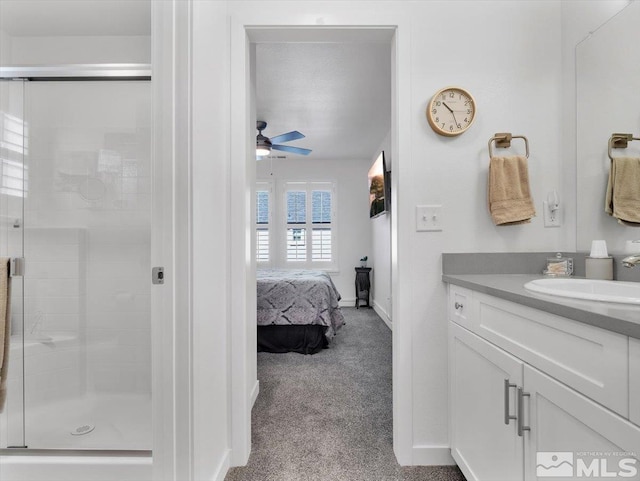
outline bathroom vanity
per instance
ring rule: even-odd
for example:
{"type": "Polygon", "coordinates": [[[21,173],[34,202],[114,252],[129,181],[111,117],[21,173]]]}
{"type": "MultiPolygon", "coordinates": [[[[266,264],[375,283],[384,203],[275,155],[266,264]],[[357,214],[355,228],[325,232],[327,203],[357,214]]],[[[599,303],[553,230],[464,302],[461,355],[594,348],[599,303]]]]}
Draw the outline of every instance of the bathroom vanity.
{"type": "Polygon", "coordinates": [[[626,474],[628,479],[640,479],[640,424],[640,306],[628,306],[598,302],[561,299],[529,292],[522,286],[540,275],[444,275],[443,280],[449,284],[448,309],[449,343],[450,435],[452,455],[468,481],[531,480],[573,471],[585,467],[592,478],[607,477],[605,473],[626,474]]]}

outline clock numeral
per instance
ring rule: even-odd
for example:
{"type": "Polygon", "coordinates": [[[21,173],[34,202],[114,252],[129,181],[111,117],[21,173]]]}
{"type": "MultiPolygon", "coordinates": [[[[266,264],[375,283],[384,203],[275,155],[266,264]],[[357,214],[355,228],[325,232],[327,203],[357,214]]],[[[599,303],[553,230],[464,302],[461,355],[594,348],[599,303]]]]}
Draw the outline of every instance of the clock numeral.
{"type": "Polygon", "coordinates": [[[472,113],[471,109],[467,109],[467,114],[471,114],[472,113]]]}
{"type": "Polygon", "coordinates": [[[437,114],[437,109],[433,108],[435,109],[432,109],[432,113],[435,114],[437,114]]]}
{"type": "Polygon", "coordinates": [[[442,127],[444,128],[445,123],[442,123],[442,127]]]}
{"type": "Polygon", "coordinates": [[[468,106],[470,104],[470,100],[466,100],[464,103],[465,106],[468,106]]]}
{"type": "Polygon", "coordinates": [[[439,101],[437,101],[436,104],[436,106],[441,106],[441,102],[439,101]]]}
{"type": "Polygon", "coordinates": [[[465,117],[464,122],[467,123],[469,122],[467,117],[466,119],[465,117]]]}
{"type": "Polygon", "coordinates": [[[436,117],[435,120],[436,123],[439,123],[439,117],[436,117]]]}
{"type": "Polygon", "coordinates": [[[452,92],[450,92],[449,95],[450,98],[454,98],[454,93],[452,92]]]}
{"type": "Polygon", "coordinates": [[[462,128],[461,124],[457,124],[457,128],[462,128]]]}
{"type": "Polygon", "coordinates": [[[453,131],[453,125],[450,125],[450,129],[448,130],[453,131]]]}

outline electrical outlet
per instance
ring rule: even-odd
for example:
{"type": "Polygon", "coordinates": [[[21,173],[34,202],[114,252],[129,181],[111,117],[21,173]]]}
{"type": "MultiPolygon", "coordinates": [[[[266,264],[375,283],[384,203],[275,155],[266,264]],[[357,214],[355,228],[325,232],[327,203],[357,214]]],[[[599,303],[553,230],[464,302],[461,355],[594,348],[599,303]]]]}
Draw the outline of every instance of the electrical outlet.
{"type": "Polygon", "coordinates": [[[544,223],[544,227],[557,227],[561,226],[561,210],[559,207],[554,213],[550,210],[548,201],[543,201],[543,209],[544,223]]]}
{"type": "Polygon", "coordinates": [[[442,231],[442,205],[418,205],[416,208],[416,231],[442,231]]]}

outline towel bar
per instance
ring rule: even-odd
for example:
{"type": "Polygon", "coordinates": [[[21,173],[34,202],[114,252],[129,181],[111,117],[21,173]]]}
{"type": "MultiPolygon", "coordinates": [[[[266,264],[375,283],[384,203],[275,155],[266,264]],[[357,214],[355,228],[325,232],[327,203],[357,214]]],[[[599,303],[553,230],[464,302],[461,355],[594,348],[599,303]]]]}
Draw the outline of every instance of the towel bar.
{"type": "Polygon", "coordinates": [[[528,140],[525,136],[519,135],[513,135],[510,133],[497,133],[488,141],[489,154],[490,158],[493,157],[492,144],[495,140],[496,147],[503,148],[507,148],[511,146],[511,140],[517,138],[523,139],[525,143],[526,154],[526,158],[529,159],[529,147],[528,140]]]}
{"type": "Polygon", "coordinates": [[[24,277],[24,257],[16,257],[14,258],[10,258],[9,271],[9,277],[24,277]]]}
{"type": "Polygon", "coordinates": [[[640,140],[640,138],[633,137],[633,134],[621,133],[613,133],[609,139],[608,144],[608,155],[611,161],[615,160],[612,155],[612,148],[627,148],[629,142],[635,140],[640,140]]]}

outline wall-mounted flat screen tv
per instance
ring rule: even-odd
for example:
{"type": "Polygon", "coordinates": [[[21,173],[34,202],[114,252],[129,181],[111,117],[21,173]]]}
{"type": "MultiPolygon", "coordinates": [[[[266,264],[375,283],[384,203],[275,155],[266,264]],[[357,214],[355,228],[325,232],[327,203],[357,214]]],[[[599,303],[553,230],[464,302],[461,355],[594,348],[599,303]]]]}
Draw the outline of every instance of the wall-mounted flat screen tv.
{"type": "Polygon", "coordinates": [[[370,217],[373,218],[390,211],[391,207],[391,173],[386,164],[384,151],[382,151],[373,164],[368,173],[369,197],[370,217]]]}

